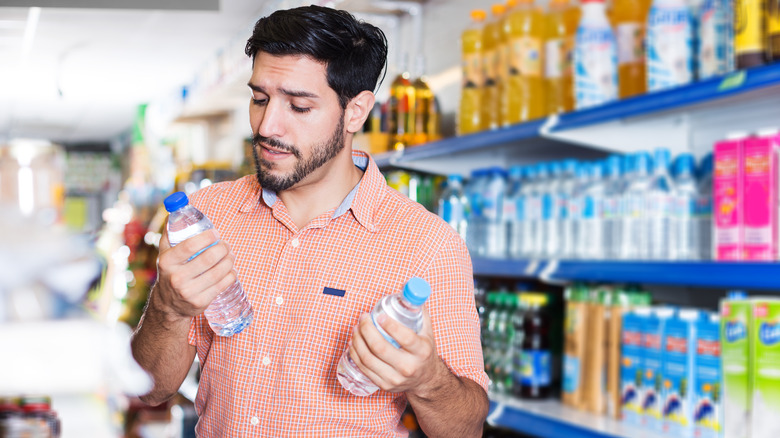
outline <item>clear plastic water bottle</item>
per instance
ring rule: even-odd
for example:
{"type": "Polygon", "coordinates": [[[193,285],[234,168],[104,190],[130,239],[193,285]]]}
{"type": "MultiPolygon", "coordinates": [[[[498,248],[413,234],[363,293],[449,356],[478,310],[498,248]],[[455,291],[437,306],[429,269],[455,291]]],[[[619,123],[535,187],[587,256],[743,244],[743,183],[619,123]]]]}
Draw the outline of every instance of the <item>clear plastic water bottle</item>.
{"type": "Polygon", "coordinates": [[[528,166],[526,170],[527,179],[521,190],[523,200],[523,215],[521,239],[521,258],[531,258],[534,254],[534,249],[535,236],[538,232],[536,215],[539,214],[539,197],[538,190],[540,183],[537,166],[528,166]]]}
{"type": "Polygon", "coordinates": [[[648,192],[650,183],[651,158],[647,152],[638,152],[630,160],[633,170],[630,174],[629,183],[626,187],[622,199],[622,220],[621,259],[630,260],[640,260],[646,258],[649,246],[645,224],[645,198],[648,192]]]}
{"type": "Polygon", "coordinates": [[[560,244],[561,236],[559,232],[559,226],[561,219],[561,213],[558,207],[563,197],[563,167],[561,162],[553,162],[549,164],[550,177],[546,192],[543,197],[542,206],[542,252],[541,256],[545,258],[552,258],[557,257],[560,252],[560,244]]]}
{"type": "Polygon", "coordinates": [[[573,221],[569,214],[569,204],[575,192],[577,180],[576,176],[578,161],[570,159],[562,162],[562,169],[561,174],[559,195],[557,199],[558,204],[554,207],[558,210],[557,231],[559,238],[557,252],[550,257],[559,258],[567,258],[572,256],[574,244],[573,235],[573,221]]]}
{"type": "Polygon", "coordinates": [[[579,247],[577,251],[579,258],[590,260],[599,260],[604,258],[603,235],[602,210],[605,186],[603,178],[604,172],[604,165],[601,161],[590,164],[590,182],[585,190],[582,199],[582,207],[580,219],[579,236],[579,247]]]}
{"type": "Polygon", "coordinates": [[[696,210],[698,190],[695,174],[695,161],[693,156],[687,152],[677,157],[674,164],[674,215],[673,225],[676,230],[676,237],[672,242],[672,250],[671,259],[676,260],[693,260],[699,258],[699,225],[696,219],[696,210]]]}
{"type": "Polygon", "coordinates": [[[536,231],[528,238],[531,244],[530,258],[540,258],[544,256],[544,238],[543,234],[545,198],[549,192],[550,188],[550,168],[548,163],[540,163],[536,165],[537,173],[537,177],[534,194],[528,198],[529,204],[529,220],[533,222],[532,228],[536,231]]]}
{"type": "Polygon", "coordinates": [[[462,184],[463,180],[461,175],[452,174],[448,176],[445,189],[438,203],[438,215],[446,222],[452,226],[465,241],[467,236],[468,201],[464,193],[462,184]]]}
{"type": "Polygon", "coordinates": [[[526,182],[525,177],[526,172],[524,167],[518,166],[514,166],[509,169],[509,178],[506,195],[504,202],[504,207],[503,218],[506,225],[507,235],[507,252],[509,257],[516,258],[520,258],[522,253],[522,238],[523,204],[522,189],[526,182]]]}
{"type": "Polygon", "coordinates": [[[484,236],[483,194],[486,181],[487,173],[487,169],[477,169],[471,173],[471,178],[464,191],[469,202],[470,212],[468,219],[467,236],[466,240],[469,251],[475,255],[484,256],[486,247],[484,236]]]}
{"type": "Polygon", "coordinates": [[[648,258],[655,260],[671,260],[671,244],[677,239],[676,231],[672,224],[674,184],[669,172],[670,162],[670,150],[663,148],[659,148],[655,152],[653,171],[645,202],[649,248],[648,258]]]}
{"type": "Polygon", "coordinates": [[[490,169],[488,181],[485,187],[483,198],[483,211],[485,231],[484,235],[486,247],[485,256],[493,258],[505,258],[507,254],[506,251],[506,228],[502,217],[504,197],[506,193],[506,171],[498,166],[490,169]]]}
{"type": "MultiPolygon", "coordinates": [[[[205,310],[204,314],[210,326],[218,336],[228,337],[239,333],[251,324],[253,317],[253,309],[239,281],[237,279],[233,284],[219,294],[205,310]]],[[[201,212],[191,205],[185,193],[177,192],[165,198],[164,203],[166,210],[170,213],[167,224],[167,230],[169,242],[172,247],[187,239],[214,227],[211,221],[201,212]]],[[[191,260],[207,249],[207,247],[194,254],[190,259],[191,260]]]]}
{"type": "Polygon", "coordinates": [[[698,196],[696,206],[696,216],[697,226],[699,233],[698,252],[700,260],[709,260],[713,258],[713,243],[712,239],[713,227],[713,167],[714,163],[712,154],[710,153],[704,157],[700,165],[699,170],[698,196]]]}
{"type": "Polygon", "coordinates": [[[574,242],[572,252],[569,256],[571,258],[582,258],[583,254],[584,224],[584,212],[586,200],[586,193],[591,183],[591,163],[580,163],[577,168],[576,177],[576,187],[569,206],[569,213],[572,219],[573,225],[572,237],[574,242]]]}
{"type": "Polygon", "coordinates": [[[623,161],[620,156],[612,156],[608,158],[604,165],[605,176],[604,181],[604,193],[602,209],[602,236],[603,242],[604,258],[612,260],[619,258],[619,244],[621,236],[621,221],[620,202],[622,193],[624,189],[624,182],[622,178],[622,167],[623,161]]]}
{"type": "MultiPolygon", "coordinates": [[[[375,326],[387,341],[397,348],[401,348],[399,344],[381,327],[377,321],[382,315],[391,318],[418,334],[422,327],[422,306],[431,294],[431,287],[424,279],[417,277],[412,277],[405,285],[402,292],[383,297],[376,305],[370,316],[375,326]]],[[[350,356],[349,349],[346,349],[342,355],[337,368],[337,377],[342,386],[354,395],[361,396],[367,396],[376,392],[379,388],[367,377],[360,370],[350,356]]]]}

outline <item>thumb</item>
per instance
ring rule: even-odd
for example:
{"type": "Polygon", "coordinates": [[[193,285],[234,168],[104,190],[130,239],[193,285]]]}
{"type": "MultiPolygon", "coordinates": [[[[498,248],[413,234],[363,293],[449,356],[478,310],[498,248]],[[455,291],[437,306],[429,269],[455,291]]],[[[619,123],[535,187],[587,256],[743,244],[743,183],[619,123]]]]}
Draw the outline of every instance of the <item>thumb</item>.
{"type": "Polygon", "coordinates": [[[423,336],[429,337],[430,339],[434,339],[431,319],[427,306],[424,306],[422,310],[422,326],[419,334],[423,336]]]}

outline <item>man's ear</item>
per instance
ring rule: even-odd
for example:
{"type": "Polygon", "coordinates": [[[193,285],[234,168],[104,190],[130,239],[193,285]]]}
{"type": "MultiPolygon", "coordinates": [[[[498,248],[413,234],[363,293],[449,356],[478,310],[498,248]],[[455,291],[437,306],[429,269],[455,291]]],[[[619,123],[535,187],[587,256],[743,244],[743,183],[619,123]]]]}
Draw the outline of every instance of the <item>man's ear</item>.
{"type": "Polygon", "coordinates": [[[360,93],[349,102],[345,111],[345,125],[347,132],[353,134],[358,132],[361,130],[373,107],[375,102],[375,96],[371,91],[365,90],[360,93]]]}

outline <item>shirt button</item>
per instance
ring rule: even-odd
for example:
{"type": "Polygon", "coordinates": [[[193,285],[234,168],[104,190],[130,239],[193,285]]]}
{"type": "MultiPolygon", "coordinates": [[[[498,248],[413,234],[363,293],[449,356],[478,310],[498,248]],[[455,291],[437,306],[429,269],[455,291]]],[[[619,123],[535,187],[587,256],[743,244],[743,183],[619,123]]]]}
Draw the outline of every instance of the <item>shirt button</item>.
{"type": "Polygon", "coordinates": [[[285,302],[284,301],[283,297],[279,296],[277,297],[276,298],[276,303],[277,305],[281,305],[285,302]]]}
{"type": "Polygon", "coordinates": [[[291,242],[291,244],[293,248],[297,248],[300,244],[300,242],[298,238],[293,238],[291,242]]]}
{"type": "Polygon", "coordinates": [[[270,358],[266,356],[262,360],[262,364],[266,366],[270,364],[271,362],[270,358]]]}
{"type": "Polygon", "coordinates": [[[252,425],[258,425],[260,421],[259,418],[255,417],[252,417],[250,421],[252,425]]]}

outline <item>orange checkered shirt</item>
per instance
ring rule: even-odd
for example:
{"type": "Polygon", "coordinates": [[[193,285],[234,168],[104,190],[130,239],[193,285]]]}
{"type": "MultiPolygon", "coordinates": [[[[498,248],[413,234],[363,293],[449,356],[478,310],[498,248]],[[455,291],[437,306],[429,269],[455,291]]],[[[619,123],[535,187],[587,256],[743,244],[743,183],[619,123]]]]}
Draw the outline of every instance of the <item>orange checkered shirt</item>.
{"type": "Polygon", "coordinates": [[[472,265],[463,241],[449,225],[388,186],[376,165],[367,154],[355,151],[352,158],[365,172],[360,182],[339,208],[325,212],[300,230],[292,221],[283,202],[272,193],[261,189],[254,175],[208,187],[191,196],[191,202],[208,216],[236,254],[235,270],[254,308],[254,322],[241,333],[228,338],[215,336],[202,314],[193,318],[188,342],[196,347],[202,370],[195,406],[200,417],[196,431],[202,437],[407,437],[409,432],[398,422],[407,402],[405,395],[379,391],[368,397],[353,396],[339,385],[335,370],[360,315],[370,311],[382,296],[399,292],[407,280],[415,275],[429,281],[433,292],[426,304],[431,317],[438,354],[454,374],[471,379],[487,389],[479,336],[479,325],[473,297],[472,265]],[[345,291],[342,297],[331,290],[345,291]]]}

